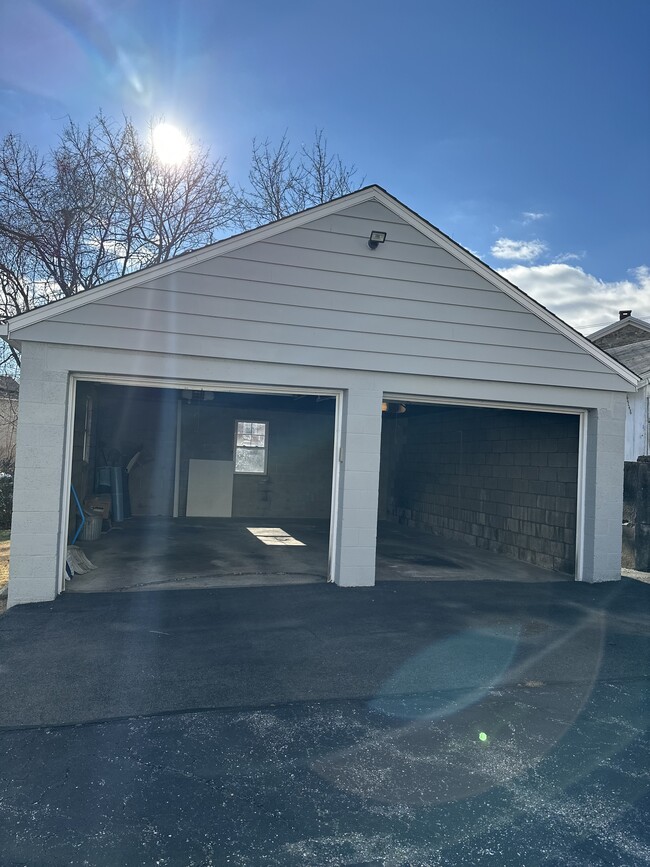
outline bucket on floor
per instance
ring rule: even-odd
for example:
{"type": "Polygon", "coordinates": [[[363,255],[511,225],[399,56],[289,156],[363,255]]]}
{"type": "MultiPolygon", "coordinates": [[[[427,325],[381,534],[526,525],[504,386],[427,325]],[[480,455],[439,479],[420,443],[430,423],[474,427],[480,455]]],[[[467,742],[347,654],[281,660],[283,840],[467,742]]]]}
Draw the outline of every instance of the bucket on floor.
{"type": "Polygon", "coordinates": [[[85,523],[80,534],[80,538],[85,541],[93,541],[99,539],[101,535],[102,523],[102,515],[101,514],[89,515],[85,515],[85,523]]]}

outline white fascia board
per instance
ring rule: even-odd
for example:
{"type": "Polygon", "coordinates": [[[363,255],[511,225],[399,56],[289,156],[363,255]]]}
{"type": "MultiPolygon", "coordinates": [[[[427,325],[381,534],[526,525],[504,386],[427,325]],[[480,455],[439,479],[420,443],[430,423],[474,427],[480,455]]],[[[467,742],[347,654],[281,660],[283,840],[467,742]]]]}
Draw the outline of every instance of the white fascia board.
{"type": "Polygon", "coordinates": [[[472,270],[477,273],[533,314],[632,385],[637,386],[639,377],[595,345],[587,338],[577,332],[566,323],[470,253],[461,246],[407,207],[379,188],[377,198],[383,204],[472,270]]]}
{"type": "Polygon", "coordinates": [[[161,264],[149,267],[93,288],[14,317],[5,323],[6,333],[0,336],[9,336],[21,329],[85,305],[110,297],[135,286],[147,284],[151,281],[195,266],[220,255],[224,255],[256,242],[263,241],[290,229],[296,228],[340,210],[378,198],[379,187],[370,186],[327,203],[321,204],[274,222],[219,241],[193,252],[182,254],[161,264]]]}
{"type": "Polygon", "coordinates": [[[612,333],[623,328],[628,324],[631,324],[650,333],[650,323],[631,316],[615,322],[589,335],[589,340],[593,341],[594,340],[612,333]]]}

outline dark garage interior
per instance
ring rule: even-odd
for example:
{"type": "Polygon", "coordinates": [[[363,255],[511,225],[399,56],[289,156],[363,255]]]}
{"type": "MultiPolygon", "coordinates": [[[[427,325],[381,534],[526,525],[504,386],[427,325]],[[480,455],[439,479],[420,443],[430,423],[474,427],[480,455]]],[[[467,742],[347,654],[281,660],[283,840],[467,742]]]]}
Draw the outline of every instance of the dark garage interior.
{"type": "Polygon", "coordinates": [[[85,521],[77,540],[81,519],[75,496],[71,495],[68,543],[75,542],[95,568],[66,580],[66,590],[97,591],[177,586],[197,587],[299,581],[323,581],[327,579],[329,523],[332,485],[335,400],[332,396],[260,394],[131,386],[79,381],[76,395],[71,483],[83,508],[85,521]]]}
{"type": "Polygon", "coordinates": [[[446,551],[461,550],[448,543],[459,543],[569,576],[575,575],[579,419],[578,415],[477,407],[422,404],[394,401],[384,403],[380,481],[378,551],[395,539],[395,525],[444,538],[446,551]]]}
{"type": "MultiPolygon", "coordinates": [[[[174,389],[81,382],[77,384],[72,472],[72,483],[86,515],[80,534],[79,510],[72,495],[68,539],[94,567],[65,581],[68,591],[90,592],[322,582],[328,578],[329,538],[335,428],[335,400],[332,396],[247,393],[174,389]]],[[[575,575],[579,422],[578,415],[393,401],[383,406],[376,580],[559,580],[575,575]]]]}

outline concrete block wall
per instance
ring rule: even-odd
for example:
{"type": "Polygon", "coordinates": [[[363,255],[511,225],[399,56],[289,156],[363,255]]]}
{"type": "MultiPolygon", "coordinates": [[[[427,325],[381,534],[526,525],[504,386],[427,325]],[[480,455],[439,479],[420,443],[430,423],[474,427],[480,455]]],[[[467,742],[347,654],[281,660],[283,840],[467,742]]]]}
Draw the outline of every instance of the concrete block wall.
{"type": "Polygon", "coordinates": [[[23,343],[11,541],[10,576],[8,604],[12,605],[53,599],[58,592],[59,564],[57,558],[60,547],[60,517],[62,508],[67,512],[69,503],[69,486],[63,486],[63,468],[68,400],[68,372],[49,368],[47,345],[23,343]]]}
{"type": "MultiPolygon", "coordinates": [[[[268,463],[266,477],[235,474],[233,490],[233,517],[293,517],[329,519],[331,511],[334,423],[334,414],[326,414],[303,412],[262,412],[250,420],[269,421],[268,463]]],[[[230,441],[232,446],[235,420],[250,416],[239,412],[232,420],[230,428],[230,441]]]]}
{"type": "Polygon", "coordinates": [[[611,393],[599,408],[589,411],[587,421],[585,459],[585,497],[584,522],[583,579],[594,583],[619,579],[621,574],[621,549],[622,545],[621,518],[623,507],[624,439],[626,404],[625,395],[611,393]]]}
{"type": "MultiPolygon", "coordinates": [[[[334,403],[332,399],[331,412],[289,411],[285,409],[220,407],[208,403],[183,406],[181,445],[180,486],[180,512],[184,514],[187,492],[189,459],[233,460],[235,424],[236,420],[267,421],[269,426],[267,474],[263,476],[235,474],[233,486],[233,517],[299,517],[325,519],[330,518],[331,502],[334,424],[334,403]]],[[[301,405],[289,398],[296,407],[301,405]]]]}
{"type": "MultiPolygon", "coordinates": [[[[68,402],[68,381],[71,370],[93,376],[112,375],[209,383],[271,384],[291,388],[343,389],[340,480],[337,490],[336,554],[331,570],[332,577],[343,586],[374,584],[376,531],[381,432],[382,393],[432,395],[469,400],[484,399],[586,408],[589,416],[585,434],[582,578],[587,581],[608,581],[620,577],[624,429],[626,408],[625,393],[488,381],[455,380],[441,376],[419,377],[261,362],[232,362],[218,358],[87,348],[74,343],[42,344],[24,341],[9,593],[9,605],[50,600],[57,594],[62,571],[59,555],[65,552],[65,538],[60,538],[60,514],[68,508],[69,486],[63,475],[64,439],[68,402]]],[[[394,502],[394,492],[385,500],[394,502]]]]}
{"type": "Polygon", "coordinates": [[[335,572],[339,586],[372,586],[375,582],[375,576],[381,434],[381,414],[382,392],[380,388],[373,388],[372,384],[361,381],[346,392],[343,399],[339,470],[337,539],[335,572]]]}
{"type": "Polygon", "coordinates": [[[386,502],[387,518],[553,570],[573,575],[575,563],[579,421],[577,416],[477,408],[411,407],[405,415],[386,420],[384,427],[384,473],[392,480],[386,502]]]}

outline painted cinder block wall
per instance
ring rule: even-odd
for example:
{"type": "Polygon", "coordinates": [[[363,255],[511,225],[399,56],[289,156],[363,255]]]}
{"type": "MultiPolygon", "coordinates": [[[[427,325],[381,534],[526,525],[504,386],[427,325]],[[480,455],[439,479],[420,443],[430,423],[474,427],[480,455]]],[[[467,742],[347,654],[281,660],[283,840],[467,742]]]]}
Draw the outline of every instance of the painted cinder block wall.
{"type": "Polygon", "coordinates": [[[537,387],[509,383],[460,381],[454,379],[388,374],[254,362],[232,364],[228,360],[165,355],[24,341],[23,346],[23,382],[21,386],[9,594],[9,605],[52,600],[59,591],[67,539],[60,534],[62,510],[68,512],[69,484],[64,475],[66,447],[65,429],[71,406],[70,376],[76,371],[92,378],[105,375],[187,382],[255,384],[262,382],[280,387],[343,389],[338,484],[336,491],[337,518],[335,529],[338,543],[331,573],[342,587],[374,584],[383,393],[438,396],[442,399],[508,401],[525,404],[536,398],[540,404],[562,399],[567,406],[578,407],[588,399],[591,405],[585,439],[585,473],[583,581],[613,580],[620,576],[623,445],[625,393],[537,387]]]}
{"type": "Polygon", "coordinates": [[[48,364],[49,346],[41,344],[25,345],[21,361],[21,379],[11,535],[9,605],[53,599],[57,592],[65,562],[63,558],[67,539],[67,520],[69,512],[69,480],[64,478],[64,461],[69,400],[69,370],[48,364]],[[62,536],[62,514],[65,514],[66,534],[62,536]]]}
{"type": "Polygon", "coordinates": [[[411,406],[406,414],[386,418],[383,426],[384,464],[388,477],[382,488],[386,488],[385,514],[388,519],[559,572],[574,574],[575,566],[579,424],[578,416],[491,409],[411,406]]]}

